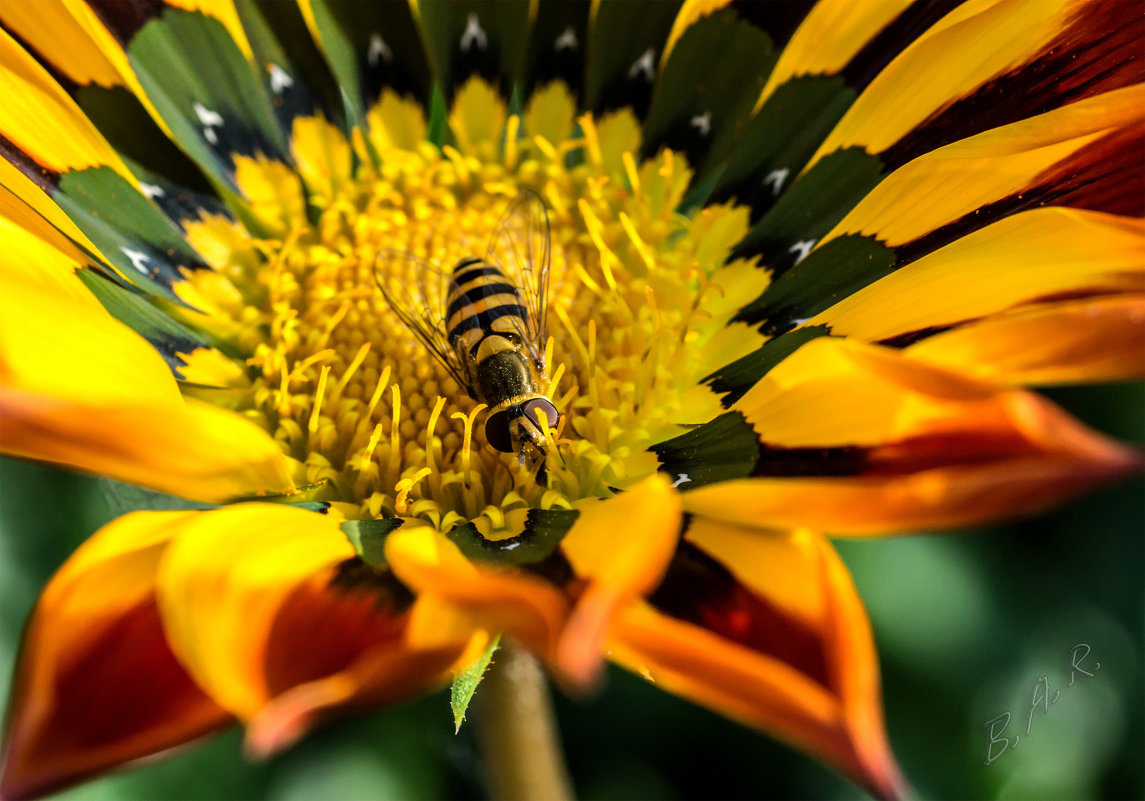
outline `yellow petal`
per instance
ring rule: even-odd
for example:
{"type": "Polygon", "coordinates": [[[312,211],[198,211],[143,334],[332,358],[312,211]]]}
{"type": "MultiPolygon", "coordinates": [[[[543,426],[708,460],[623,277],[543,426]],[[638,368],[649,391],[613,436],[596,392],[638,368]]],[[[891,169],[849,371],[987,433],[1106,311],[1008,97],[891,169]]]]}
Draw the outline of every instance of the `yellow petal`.
{"type": "Polygon", "coordinates": [[[760,109],[776,88],[794,77],[805,75],[832,75],[842,70],[865,45],[909,6],[913,0],[870,0],[856,3],[851,0],[822,0],[813,7],[782,52],[756,104],[755,111],[760,109]]]}
{"type": "Polygon", "coordinates": [[[927,153],[895,171],[869,193],[816,247],[842,234],[857,233],[873,236],[892,248],[917,239],[988,204],[1040,187],[1045,173],[1103,136],[1140,127],[1145,118],[1145,85],[1139,84],[1089,98],[1019,122],[996,128],[927,153]]]}
{"type": "Polygon", "coordinates": [[[0,133],[38,164],[57,173],[96,166],[109,166],[135,186],[136,181],[123,162],[75,103],[59,85],[7,32],[0,30],[0,86],[4,87],[5,100],[0,106],[0,133]]]}
{"type": "Polygon", "coordinates": [[[263,708],[272,694],[266,674],[266,649],[276,617],[295,589],[337,564],[354,557],[354,550],[339,528],[340,519],[281,505],[250,503],[186,517],[159,567],[157,596],[171,648],[194,677],[223,706],[243,719],[250,719],[263,708]]]}
{"type": "Polygon", "coordinates": [[[350,146],[345,137],[337,128],[320,117],[299,117],[294,120],[292,138],[292,153],[298,166],[298,172],[307,186],[312,202],[320,208],[327,208],[338,198],[350,188],[352,157],[350,146]]]}
{"type": "Polygon", "coordinates": [[[1073,495],[1141,468],[1142,456],[1082,427],[1047,401],[1028,393],[1002,389],[914,360],[900,352],[840,339],[822,338],[809,343],[779,365],[733,406],[754,428],[764,445],[755,475],[764,476],[701,487],[684,493],[684,510],[747,525],[782,528],[804,525],[826,531],[853,533],[953,527],[1042,510],[1073,495]]]}
{"type": "Polygon", "coordinates": [[[864,288],[807,321],[807,325],[829,324],[833,333],[875,341],[908,332],[972,320],[1042,298],[1073,294],[1093,294],[1140,291],[1145,277],[1145,221],[1076,209],[1043,208],[1007,217],[946,246],[864,288]]]}
{"type": "Polygon", "coordinates": [[[57,288],[79,279],[46,271],[35,275],[7,270],[0,300],[0,446],[8,453],[100,473],[194,499],[221,501],[265,491],[279,491],[292,487],[284,456],[268,434],[236,413],[194,401],[184,401],[166,364],[144,340],[81,294],[57,288]]]}
{"type": "Polygon", "coordinates": [[[463,154],[476,156],[484,160],[491,160],[495,158],[506,115],[506,106],[498,91],[480,78],[472,77],[457,91],[449,118],[450,125],[458,144],[458,148],[463,154]]]}
{"type": "Polygon", "coordinates": [[[856,145],[876,153],[889,147],[942,106],[973,91],[976,87],[1035,56],[1068,25],[1078,5],[1074,0],[1044,0],[1035,7],[1025,3],[993,0],[972,0],[955,8],[910,45],[873,80],[848,111],[808,164],[807,170],[824,155],[841,148],[856,145]]]}

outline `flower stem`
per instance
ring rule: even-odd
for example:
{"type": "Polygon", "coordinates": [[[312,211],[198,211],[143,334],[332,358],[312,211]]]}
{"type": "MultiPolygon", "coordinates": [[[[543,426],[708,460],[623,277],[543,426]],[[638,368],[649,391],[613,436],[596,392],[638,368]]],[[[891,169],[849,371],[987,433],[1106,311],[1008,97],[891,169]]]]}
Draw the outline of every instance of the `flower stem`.
{"type": "Polygon", "coordinates": [[[496,801],[523,801],[537,799],[548,801],[570,801],[573,797],[555,723],[554,710],[544,674],[535,659],[525,650],[504,638],[474,698],[490,797],[496,801]]]}

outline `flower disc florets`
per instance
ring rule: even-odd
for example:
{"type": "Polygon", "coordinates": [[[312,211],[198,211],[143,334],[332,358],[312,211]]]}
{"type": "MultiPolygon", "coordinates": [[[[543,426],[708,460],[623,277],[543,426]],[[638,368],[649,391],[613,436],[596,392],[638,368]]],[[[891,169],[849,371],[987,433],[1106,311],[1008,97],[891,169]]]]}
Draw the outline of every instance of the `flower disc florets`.
{"type": "MultiPolygon", "coordinates": [[[[372,142],[378,159],[362,158],[350,169],[350,147],[334,128],[317,118],[295,124],[300,181],[279,165],[251,160],[239,164],[238,177],[262,237],[242,243],[221,219],[202,224],[191,239],[235,242],[214,266],[232,281],[196,287],[230,318],[220,326],[245,350],[249,392],[243,402],[297,463],[296,482],[319,486],[315,496],[358,506],[351,516],[418,516],[443,529],[472,518],[490,535],[503,526],[504,513],[519,508],[570,508],[578,499],[607,496],[656,469],[648,447],[718,413],[717,399],[699,382],[712,368],[759,345],[758,334],[727,323],[736,302],[723,300],[731,284],[737,297],[761,288],[760,273],[744,263],[720,268],[731,246],[746,231],[746,210],[715,206],[688,218],[676,212],[691,176],[684,159],[667,150],[637,168],[632,121],[622,114],[596,124],[588,115],[578,120],[583,136],[553,144],[540,135],[485,142],[459,124],[458,148],[418,142],[400,146],[384,135],[421,113],[386,97],[375,112],[381,133],[372,142]],[[412,284],[434,280],[418,263],[446,273],[463,257],[482,256],[509,201],[524,188],[539,194],[549,209],[551,244],[546,390],[562,415],[547,456],[547,486],[484,440],[484,406],[471,398],[400,321],[378,289],[374,270],[392,271],[382,277],[412,284]],[[405,252],[418,260],[379,260],[385,252],[405,252]]],[[[459,94],[453,118],[455,126],[490,91],[476,80],[459,94]]]]}

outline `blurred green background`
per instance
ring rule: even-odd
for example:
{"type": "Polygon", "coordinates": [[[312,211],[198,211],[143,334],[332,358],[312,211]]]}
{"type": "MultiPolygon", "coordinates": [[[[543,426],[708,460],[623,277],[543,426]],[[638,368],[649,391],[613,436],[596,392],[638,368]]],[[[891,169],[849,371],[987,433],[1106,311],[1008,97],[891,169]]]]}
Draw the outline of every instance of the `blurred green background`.
{"type": "MultiPolygon", "coordinates": [[[[838,543],[868,606],[882,662],[889,737],[919,798],[1145,798],[1145,701],[1142,684],[1145,622],[1145,498],[1140,480],[1071,503],[1048,517],[959,534],[838,543]],[[991,747],[988,723],[1008,711],[1012,718],[1000,737],[1021,739],[1016,748],[991,747]],[[1100,668],[1068,685],[1072,647],[1084,643],[1092,649],[1080,665],[1100,668]],[[1029,711],[1044,685],[1062,694],[1047,710],[1029,711]]],[[[159,761],[80,786],[57,796],[68,801],[179,799],[271,799],[275,801],[482,798],[480,766],[472,727],[455,736],[444,691],[391,709],[327,726],[284,755],[262,765],[244,763],[236,730],[159,761]]],[[[759,734],[668,695],[617,669],[596,698],[558,701],[560,724],[576,789],[582,799],[861,798],[865,795],[825,768],[759,734]]],[[[96,480],[6,459],[0,464],[0,687],[6,699],[18,638],[39,589],[75,546],[111,516],[96,480]]],[[[1094,427],[1126,440],[1145,443],[1145,385],[1133,384],[1056,390],[1050,396],[1094,427]]]]}

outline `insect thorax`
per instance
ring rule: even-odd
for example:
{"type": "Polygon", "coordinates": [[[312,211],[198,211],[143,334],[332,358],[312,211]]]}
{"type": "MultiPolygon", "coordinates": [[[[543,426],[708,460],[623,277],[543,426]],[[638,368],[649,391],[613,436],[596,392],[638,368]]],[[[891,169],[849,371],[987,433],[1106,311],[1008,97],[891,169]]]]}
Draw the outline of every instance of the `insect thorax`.
{"type": "Polygon", "coordinates": [[[524,396],[533,396],[537,394],[537,390],[533,367],[526,355],[517,350],[501,350],[479,361],[474,372],[476,380],[476,388],[481,400],[494,407],[504,402],[524,396]]]}

